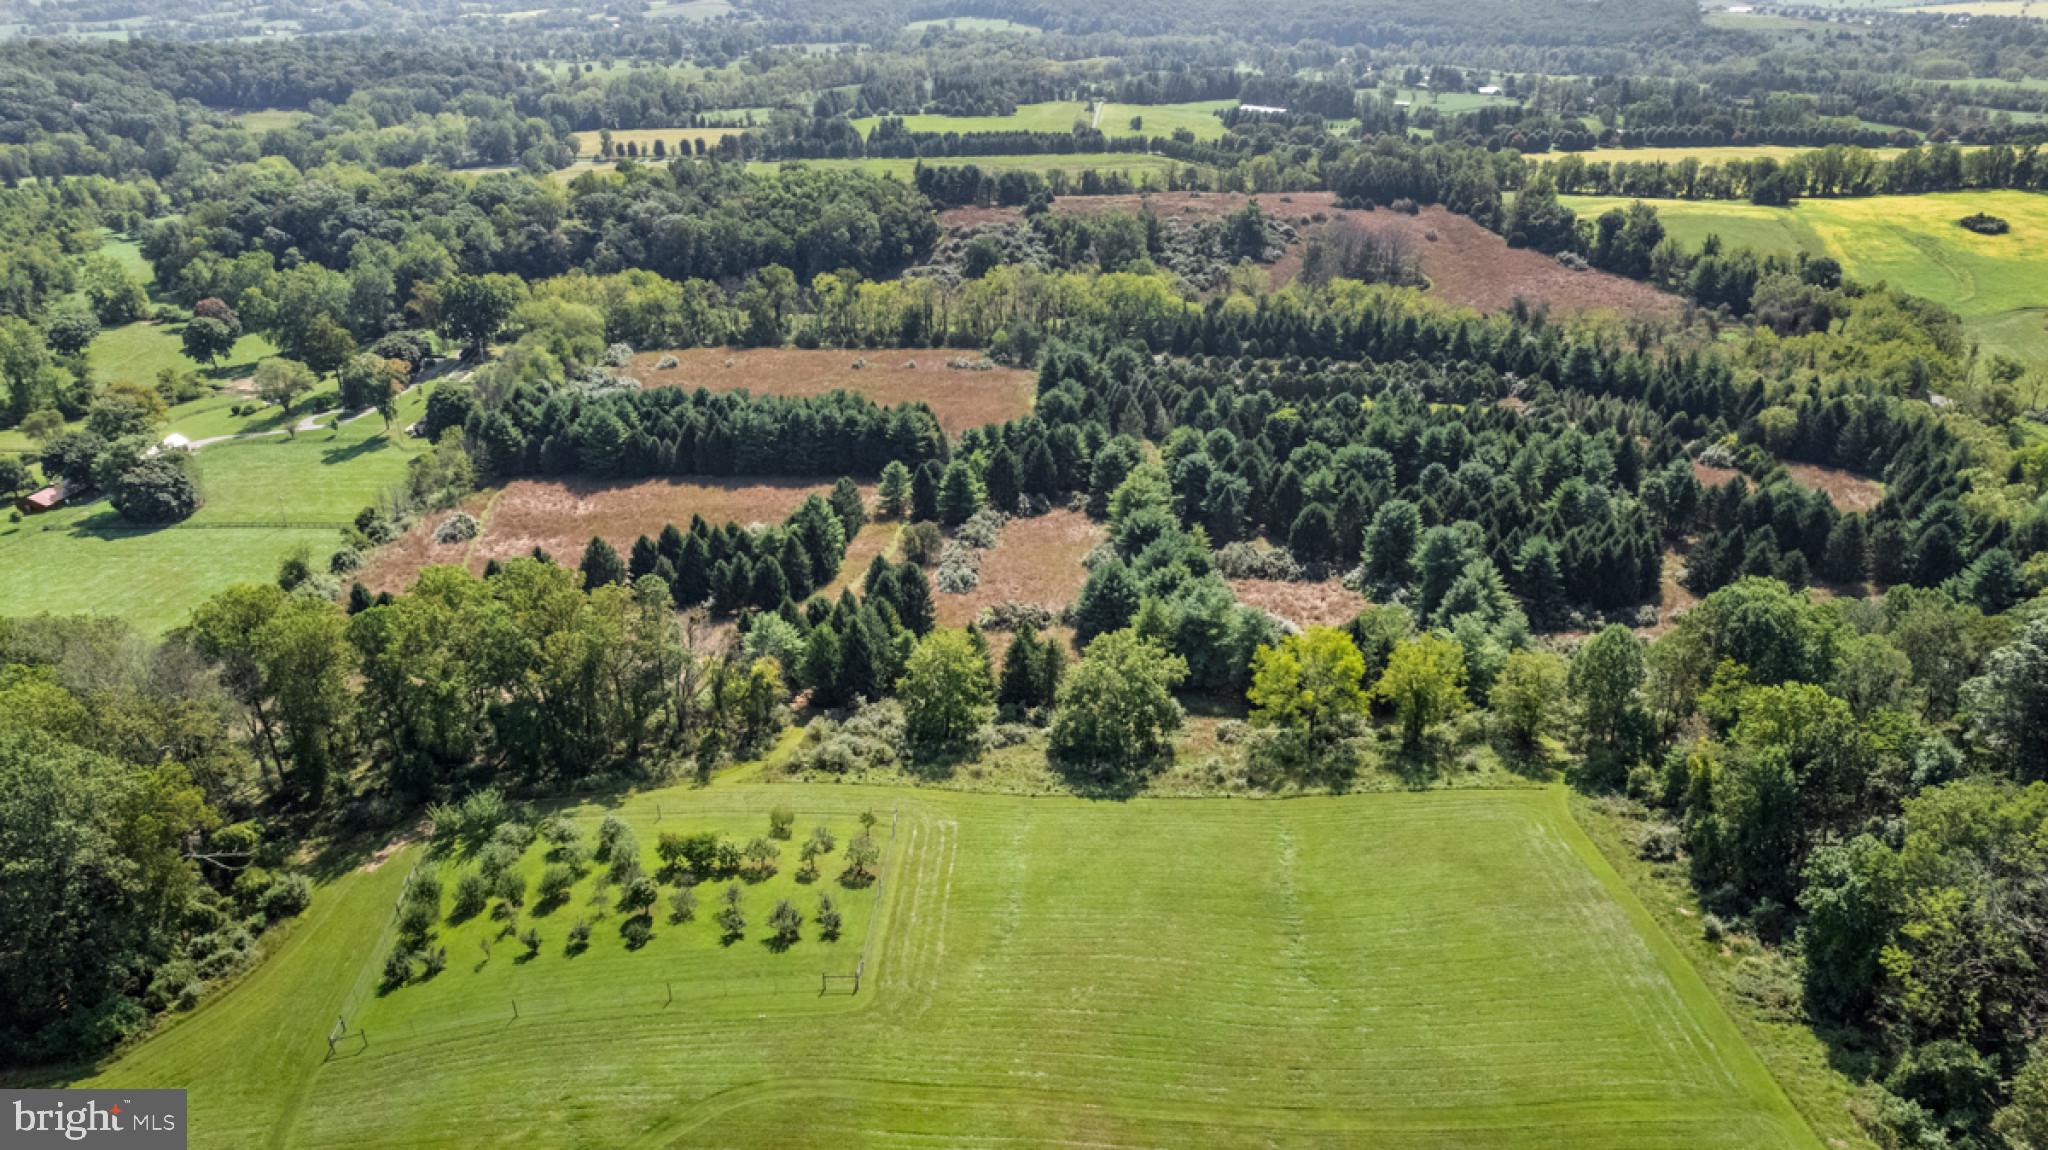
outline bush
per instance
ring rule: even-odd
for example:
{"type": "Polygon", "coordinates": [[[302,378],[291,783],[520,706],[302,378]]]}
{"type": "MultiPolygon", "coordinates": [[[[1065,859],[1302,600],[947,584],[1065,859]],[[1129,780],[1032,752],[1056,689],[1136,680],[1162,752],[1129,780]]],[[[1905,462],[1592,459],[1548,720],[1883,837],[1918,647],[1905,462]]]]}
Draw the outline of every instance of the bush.
{"type": "Polygon", "coordinates": [[[1045,605],[1014,600],[1003,601],[984,607],[977,618],[977,623],[983,630],[1007,631],[1011,632],[1025,630],[1043,631],[1051,627],[1057,619],[1057,611],[1045,605]]]}
{"type": "Polygon", "coordinates": [[[945,593],[962,594],[971,592],[979,585],[979,552],[956,541],[947,544],[940,559],[935,581],[938,590],[945,593]]]}
{"type": "Polygon", "coordinates": [[[310,905],[313,892],[312,883],[306,876],[294,873],[277,876],[264,893],[261,902],[261,908],[267,919],[273,922],[300,914],[310,905]]]}
{"type": "Polygon", "coordinates": [[[456,512],[445,519],[435,528],[434,537],[436,543],[445,545],[464,542],[475,538],[479,532],[479,524],[475,517],[466,512],[456,512]]]}
{"type": "Polygon", "coordinates": [[[576,953],[588,947],[591,930],[591,924],[586,920],[579,920],[568,931],[568,949],[570,953],[576,953]]]}
{"type": "Polygon", "coordinates": [[[363,554],[353,546],[345,546],[332,553],[328,564],[330,573],[337,575],[345,575],[361,569],[365,562],[363,554]]]}
{"type": "Polygon", "coordinates": [[[414,953],[410,948],[400,945],[389,953],[383,967],[383,985],[388,989],[399,987],[408,982],[412,977],[414,953]]]}
{"type": "Polygon", "coordinates": [[[667,370],[679,367],[679,360],[677,356],[673,354],[664,354],[657,362],[656,366],[657,370],[667,370]]]}
{"type": "Polygon", "coordinates": [[[1258,579],[1284,581],[1298,581],[1304,578],[1304,570],[1289,550],[1258,541],[1244,541],[1227,545],[1213,553],[1216,571],[1227,579],[1258,579]]]}
{"type": "Polygon", "coordinates": [[[422,950],[420,956],[422,963],[422,979],[429,979],[441,973],[447,965],[447,955],[445,947],[430,947],[422,950]]]}
{"type": "Polygon", "coordinates": [[[631,838],[631,832],[627,825],[615,815],[607,815],[602,821],[599,828],[594,856],[599,862],[611,859],[616,846],[622,838],[631,838]]]}
{"type": "Polygon", "coordinates": [[[969,517],[956,531],[956,540],[978,550],[986,550],[995,546],[1008,519],[1004,513],[991,509],[984,509],[969,517]]]}
{"type": "Polygon", "coordinates": [[[683,886],[676,890],[669,899],[671,921],[675,923],[685,923],[694,919],[698,904],[696,890],[690,886],[683,886]]]}
{"type": "Polygon", "coordinates": [[[921,566],[929,566],[938,558],[945,543],[943,536],[936,524],[920,520],[903,528],[899,541],[899,550],[905,560],[921,566]]]}
{"type": "Polygon", "coordinates": [[[536,891],[539,901],[543,905],[553,905],[567,900],[576,878],[575,872],[571,867],[558,863],[547,865],[542,873],[536,891]]]}
{"type": "Polygon", "coordinates": [[[819,907],[816,917],[822,939],[829,941],[837,939],[842,931],[842,917],[829,893],[821,893],[819,907]]]}
{"type": "Polygon", "coordinates": [[[644,913],[627,919],[621,925],[620,932],[629,950],[642,949],[652,937],[652,918],[644,913]]]}
{"type": "Polygon", "coordinates": [[[2010,224],[2006,219],[1979,212],[1964,217],[1957,221],[1961,227],[1983,235],[2002,235],[2010,232],[2010,224]]]}
{"type": "Polygon", "coordinates": [[[791,838],[796,813],[786,805],[779,805],[771,810],[769,818],[769,836],[774,839],[787,840],[791,838]]]}
{"type": "Polygon", "coordinates": [[[623,342],[617,342],[608,346],[603,356],[603,361],[606,365],[614,367],[622,367],[630,362],[635,352],[632,346],[623,342]]]}
{"type": "Polygon", "coordinates": [[[812,770],[838,775],[864,770],[892,768],[907,758],[909,751],[906,720],[901,705],[892,699],[865,706],[841,725],[824,719],[814,720],[807,732],[806,746],[793,758],[792,767],[798,771],[812,770]]]}
{"type": "Polygon", "coordinates": [[[488,900],[491,883],[481,873],[471,872],[463,875],[456,884],[454,901],[449,917],[451,922],[466,920],[482,912],[488,900]]]}

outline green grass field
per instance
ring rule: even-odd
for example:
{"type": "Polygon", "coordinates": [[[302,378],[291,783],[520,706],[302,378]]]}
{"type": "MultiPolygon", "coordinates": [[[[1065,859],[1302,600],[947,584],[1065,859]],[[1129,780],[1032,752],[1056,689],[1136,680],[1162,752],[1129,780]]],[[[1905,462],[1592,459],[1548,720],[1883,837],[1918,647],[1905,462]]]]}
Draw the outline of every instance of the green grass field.
{"type": "Polygon", "coordinates": [[[991,33],[1038,33],[1043,31],[1036,26],[998,18],[972,17],[949,17],[941,19],[929,19],[913,21],[904,26],[907,31],[920,33],[932,27],[939,27],[962,32],[991,33]]]}
{"type": "MultiPolygon", "coordinates": [[[[707,147],[715,144],[726,136],[741,133],[744,127],[729,127],[613,130],[611,137],[616,147],[622,147],[629,142],[639,145],[645,159],[652,159],[651,149],[655,141],[660,140],[671,152],[680,143],[688,143],[694,148],[695,141],[702,139],[707,147]]],[[[577,134],[578,156],[586,160],[599,156],[603,137],[601,132],[577,134]]]]}
{"type": "MultiPolygon", "coordinates": [[[[342,427],[219,443],[201,450],[198,461],[205,505],[185,524],[144,531],[129,525],[103,499],[0,525],[0,615],[89,612],[119,616],[154,634],[183,622],[193,605],[232,583],[273,579],[281,559],[304,546],[320,562],[340,544],[335,527],[272,527],[272,523],[343,523],[404,477],[406,463],[423,448],[397,430],[425,412],[422,388],[405,394],[390,435],[374,415],[342,427]]],[[[190,426],[204,430],[204,420],[233,421],[210,409],[192,412],[190,426]]]]}
{"type": "MultiPolygon", "coordinates": [[[[2048,197],[2021,192],[1964,192],[1803,201],[1790,208],[1764,208],[1740,202],[1653,201],[1668,233],[1692,247],[1714,232],[1730,245],[1769,250],[1805,250],[1838,258],[1848,276],[1871,284],[1879,281],[1954,308],[1984,348],[2048,365],[2048,278],[2048,197]],[[1978,210],[2007,219],[2013,228],[2006,236],[1984,236],[1960,228],[1955,221],[1978,210]]],[[[1565,202],[1584,215],[1629,202],[1623,198],[1564,197],[1565,202]]]]}
{"type": "MultiPolygon", "coordinates": [[[[994,172],[1018,170],[1046,173],[1061,171],[1074,177],[1091,170],[1103,173],[1120,172],[1135,180],[1154,172],[1162,181],[1167,172],[1182,165],[1169,157],[1140,153],[1090,153],[1067,155],[988,156],[928,159],[922,162],[933,167],[972,165],[994,172]]],[[[795,161],[806,166],[892,176],[901,180],[910,180],[919,161],[913,159],[867,158],[863,159],[827,159],[795,161]]],[[[775,170],[784,161],[763,161],[748,164],[751,171],[775,170]]]]}
{"type": "MultiPolygon", "coordinates": [[[[1138,136],[1169,136],[1178,128],[1188,128],[1199,140],[1219,139],[1224,133],[1224,125],[1214,112],[1236,106],[1233,100],[1156,105],[1106,104],[1096,117],[1084,101],[1059,101],[1020,105],[1013,116],[972,116],[915,115],[903,117],[909,130],[917,132],[957,132],[1022,131],[1064,133],[1070,131],[1076,122],[1093,123],[1111,138],[1138,136]],[[1142,128],[1133,130],[1130,126],[1132,117],[1142,117],[1142,128]]],[[[876,116],[854,120],[854,124],[865,136],[880,121],[876,116]]]]}
{"type": "Polygon", "coordinates": [[[1025,1144],[1814,1150],[1821,1147],[1687,961],[1569,817],[1561,790],[1400,794],[1311,799],[1094,802],[856,786],[766,786],[721,781],[708,789],[672,788],[577,808],[582,827],[616,812],[649,850],[662,829],[758,833],[774,803],[795,807],[799,835],[821,820],[843,834],[861,809],[897,813],[861,994],[820,996],[819,973],[850,970],[866,929],[868,892],[844,892],[847,936],[770,951],[760,923],[788,872],[747,895],[748,937],[723,947],[709,918],[671,926],[662,907],[652,943],[629,954],[608,918],[581,955],[565,954],[566,924],[585,913],[583,892],[538,922],[542,953],[523,963],[509,938],[481,951],[482,923],[442,929],[449,967],[429,982],[373,993],[393,902],[420,847],[330,880],[272,957],[242,982],[102,1071],[100,1085],[189,1087],[193,1146],[474,1146],[481,1115],[494,1136],[534,1146],[672,1147],[1025,1144]],[[323,1036],[343,1012],[365,1035],[328,1058],[323,1036]]]}
{"type": "MultiPolygon", "coordinates": [[[[1533,158],[1539,162],[1555,161],[1569,154],[1577,156],[1587,163],[1676,163],[1687,158],[1697,158],[1702,164],[1770,157],[1783,161],[1818,149],[1803,147],[1763,145],[1715,146],[1683,147],[1599,148],[1573,153],[1555,152],[1533,158]]],[[[1903,149],[1883,147],[1864,150],[1877,158],[1892,158],[1903,149]]]]}
{"type": "Polygon", "coordinates": [[[1481,108],[1515,106],[1521,101],[1504,95],[1470,92],[1440,92],[1430,89],[1402,88],[1397,90],[1395,99],[1409,101],[1413,110],[1432,108],[1446,115],[1454,115],[1474,111],[1481,108]]]}

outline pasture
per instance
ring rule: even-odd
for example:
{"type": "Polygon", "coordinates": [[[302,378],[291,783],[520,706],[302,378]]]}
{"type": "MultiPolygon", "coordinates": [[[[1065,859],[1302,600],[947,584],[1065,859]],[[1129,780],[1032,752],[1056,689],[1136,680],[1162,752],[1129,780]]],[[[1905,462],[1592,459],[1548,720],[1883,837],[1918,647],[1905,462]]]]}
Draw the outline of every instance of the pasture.
{"type": "MultiPolygon", "coordinates": [[[[1058,101],[1019,105],[1012,116],[979,116],[913,115],[902,117],[909,132],[958,133],[1004,131],[1068,133],[1077,123],[1094,125],[1109,137],[1169,136],[1177,129],[1186,128],[1202,140],[1219,139],[1224,133],[1224,125],[1215,112],[1235,106],[1234,99],[1159,105],[1105,104],[1092,111],[1085,101],[1058,101]],[[1142,128],[1131,129],[1132,117],[1141,118],[1142,128]]],[[[866,136],[879,121],[879,117],[865,117],[852,122],[866,136]]]]}
{"type": "Polygon", "coordinates": [[[949,17],[937,19],[928,19],[913,21],[905,25],[905,31],[920,33],[935,27],[953,31],[983,33],[1038,33],[1043,31],[1036,26],[999,18],[973,17],[949,17]]]}
{"type": "MultiPolygon", "coordinates": [[[[1989,351],[2003,352],[2037,365],[2048,364],[2048,297],[2039,271],[2048,259],[2048,199],[2030,193],[1994,191],[1835,199],[1809,199],[1789,208],[1765,208],[1743,203],[1653,200],[1668,234],[1695,248],[1709,234],[1720,234],[1725,244],[1769,250],[1804,250],[1837,258],[1848,276],[1866,283],[1881,282],[1950,307],[1962,317],[1967,331],[1989,351]],[[2000,236],[1980,235],[1957,226],[1956,220],[1979,210],[2009,220],[2013,230],[2000,236]]],[[[1564,202],[1586,216],[1628,202],[1625,198],[1564,197],[1564,202]]]]}
{"type": "MultiPolygon", "coordinates": [[[[1675,164],[1689,158],[1704,164],[1772,158],[1783,161],[1818,150],[1810,147],[1770,145],[1732,145],[1724,146],[1615,147],[1597,148],[1571,153],[1557,152],[1531,157],[1536,162],[1554,162],[1572,154],[1587,163],[1658,163],[1675,164]]],[[[1862,149],[1871,156],[1888,159],[1897,156],[1903,149],[1890,147],[1862,149]]]]}
{"type": "Polygon", "coordinates": [[[929,405],[944,430],[953,437],[971,428],[1021,418],[1031,412],[1037,380],[1032,371],[1006,367],[978,370],[951,368],[948,361],[981,359],[978,354],[940,349],[892,349],[868,352],[825,349],[751,349],[701,348],[644,353],[635,358],[629,372],[647,387],[703,388],[713,392],[745,391],[789,397],[813,397],[836,391],[856,392],[885,407],[918,401],[929,405]],[[667,355],[677,358],[676,367],[657,367],[667,355]]]}
{"type": "Polygon", "coordinates": [[[815,159],[796,161],[752,161],[748,166],[752,171],[774,170],[789,162],[829,170],[856,171],[910,181],[919,163],[932,167],[975,166],[986,172],[1033,171],[1047,175],[1058,171],[1074,179],[1091,170],[1106,175],[1117,172],[1138,183],[1150,179],[1163,187],[1167,172],[1186,166],[1169,157],[1147,153],[1105,152],[1097,153],[947,157],[920,160],[904,158],[815,159]]]}
{"type": "MultiPolygon", "coordinates": [[[[830,1146],[1007,1142],[1139,1145],[1818,1150],[1819,1144],[1690,965],[1573,821],[1558,789],[1377,795],[1266,802],[1037,799],[872,787],[770,786],[724,781],[584,803],[573,811],[582,827],[614,812],[648,845],[659,831],[761,827],[772,804],[795,807],[799,835],[820,820],[842,831],[861,810],[899,816],[872,921],[846,891],[847,935],[774,952],[758,932],[722,947],[710,921],[658,925],[643,951],[626,952],[613,917],[574,958],[561,945],[573,904],[537,920],[543,947],[525,963],[507,938],[486,959],[465,928],[444,929],[448,969],[381,997],[372,992],[394,901],[421,847],[333,877],[269,959],[241,983],[105,1068],[94,1082],[125,1087],[189,1085],[193,1146],[429,1146],[474,1144],[479,1114],[529,1146],[830,1146]],[[846,969],[866,931],[870,957],[859,995],[819,994],[819,973],[846,969]],[[367,1039],[328,1054],[323,1038],[341,1014],[367,1039]]],[[[753,924],[774,891],[745,896],[753,924]]]]}
{"type": "Polygon", "coordinates": [[[144,529],[125,522],[103,498],[0,526],[0,615],[91,612],[125,618],[146,633],[158,633],[184,622],[192,606],[234,582],[270,581],[283,558],[304,547],[320,563],[340,544],[336,528],[404,478],[406,463],[424,448],[395,430],[424,413],[423,391],[416,387],[402,396],[393,432],[387,434],[377,416],[288,436],[272,434],[218,443],[199,451],[198,466],[205,505],[185,523],[144,529]]]}
{"type": "MultiPolygon", "coordinates": [[[[642,159],[654,159],[652,149],[657,139],[663,143],[668,157],[683,154],[679,149],[685,145],[694,153],[696,141],[701,140],[708,149],[727,136],[739,134],[746,129],[736,126],[699,128],[620,129],[611,131],[610,137],[621,155],[628,142],[637,145],[642,159]]],[[[584,132],[577,135],[579,159],[592,160],[599,156],[602,143],[602,132],[584,132]]]]}

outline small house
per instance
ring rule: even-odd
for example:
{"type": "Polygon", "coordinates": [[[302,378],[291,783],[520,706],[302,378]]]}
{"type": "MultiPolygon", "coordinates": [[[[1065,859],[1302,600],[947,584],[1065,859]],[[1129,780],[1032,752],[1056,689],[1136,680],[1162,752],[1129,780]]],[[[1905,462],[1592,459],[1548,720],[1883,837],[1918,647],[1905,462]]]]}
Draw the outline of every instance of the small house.
{"type": "Polygon", "coordinates": [[[1477,93],[1483,96],[1499,96],[1503,94],[1503,89],[1499,86],[1490,84],[1481,86],[1477,89],[1477,93]]]}
{"type": "Polygon", "coordinates": [[[22,497],[17,500],[17,508],[25,515],[33,515],[58,509],[66,503],[71,493],[68,483],[60,482],[48,486],[22,497]]]}

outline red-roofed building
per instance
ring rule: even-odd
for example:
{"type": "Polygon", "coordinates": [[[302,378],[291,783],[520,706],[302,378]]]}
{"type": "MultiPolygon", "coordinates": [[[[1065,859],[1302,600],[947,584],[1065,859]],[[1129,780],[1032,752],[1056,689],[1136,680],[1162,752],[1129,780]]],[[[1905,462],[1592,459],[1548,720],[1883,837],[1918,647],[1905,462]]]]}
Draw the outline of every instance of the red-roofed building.
{"type": "Polygon", "coordinates": [[[24,515],[32,515],[57,509],[65,504],[70,494],[69,486],[61,482],[43,488],[17,500],[17,506],[24,515]]]}

